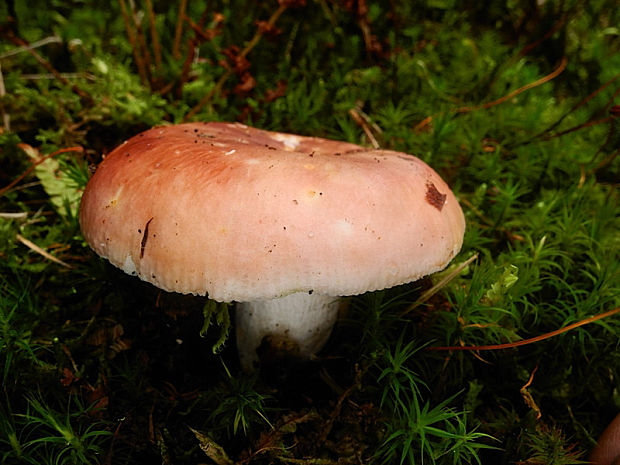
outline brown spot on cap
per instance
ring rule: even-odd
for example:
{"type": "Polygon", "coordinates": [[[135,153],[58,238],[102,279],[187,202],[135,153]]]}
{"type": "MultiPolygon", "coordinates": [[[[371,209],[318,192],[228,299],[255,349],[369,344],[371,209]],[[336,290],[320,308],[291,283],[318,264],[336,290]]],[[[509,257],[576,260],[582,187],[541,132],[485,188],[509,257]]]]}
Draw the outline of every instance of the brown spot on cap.
{"type": "Polygon", "coordinates": [[[428,180],[426,184],[427,189],[425,197],[426,201],[431,205],[441,211],[445,203],[447,195],[439,192],[433,183],[428,180]]]}

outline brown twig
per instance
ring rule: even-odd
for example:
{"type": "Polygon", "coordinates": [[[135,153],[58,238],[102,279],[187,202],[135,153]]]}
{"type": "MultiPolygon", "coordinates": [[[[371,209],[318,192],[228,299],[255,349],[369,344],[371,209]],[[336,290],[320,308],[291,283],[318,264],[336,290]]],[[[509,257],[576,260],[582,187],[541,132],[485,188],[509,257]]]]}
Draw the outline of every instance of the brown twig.
{"type": "Polygon", "coordinates": [[[196,36],[188,40],[188,47],[186,55],[178,81],[178,83],[176,86],[176,98],[179,99],[182,97],[182,93],[184,85],[187,81],[189,77],[189,73],[193,62],[195,57],[195,52],[196,36]]]}
{"type": "MultiPolygon", "coordinates": [[[[2,127],[5,132],[10,132],[10,117],[9,113],[5,110],[4,104],[1,105],[2,117],[2,127]]],[[[0,64],[0,101],[6,94],[6,92],[2,70],[0,64]]]]}
{"type": "Polygon", "coordinates": [[[59,150],[45,156],[32,163],[30,167],[19,176],[6,186],[0,189],[0,197],[2,196],[16,185],[33,171],[38,165],[42,163],[46,160],[60,154],[70,152],[84,152],[84,148],[77,146],[79,147],[71,147],[59,150]]]}
{"type": "Polygon", "coordinates": [[[64,267],[68,268],[72,268],[72,266],[65,262],[55,257],[49,253],[44,249],[36,245],[36,244],[22,236],[21,234],[15,234],[18,241],[35,252],[41,255],[45,258],[64,267]]]}
{"type": "Polygon", "coordinates": [[[611,115],[610,116],[595,120],[590,120],[570,128],[559,132],[547,135],[540,138],[543,140],[548,140],[565,135],[569,133],[577,131],[582,129],[600,124],[606,123],[614,119],[611,115]]]}
{"type": "Polygon", "coordinates": [[[620,306],[614,309],[585,319],[554,331],[528,339],[509,343],[491,345],[469,346],[439,346],[427,347],[423,350],[434,351],[471,351],[494,350],[499,350],[523,346],[542,341],[561,334],[584,325],[600,320],[616,314],[620,313],[620,306]]]}
{"type": "Polygon", "coordinates": [[[368,124],[365,120],[355,108],[349,109],[349,114],[358,125],[362,128],[374,149],[379,149],[380,145],[371,130],[368,124]]]}
{"type": "Polygon", "coordinates": [[[545,34],[537,40],[526,45],[520,50],[517,56],[521,57],[526,55],[539,46],[544,42],[550,38],[565,25],[569,17],[571,16],[567,10],[545,34]]]}
{"type": "Polygon", "coordinates": [[[532,383],[534,378],[534,375],[538,369],[538,364],[532,371],[528,380],[526,384],[520,388],[520,392],[526,404],[532,409],[536,412],[536,419],[538,419],[543,415],[540,409],[537,405],[532,395],[528,390],[532,383]]]}
{"type": "Polygon", "coordinates": [[[179,4],[179,8],[176,26],[175,30],[175,34],[172,53],[175,59],[181,59],[180,49],[180,45],[183,32],[183,27],[186,15],[187,0],[182,0],[179,4]]]}
{"type": "Polygon", "coordinates": [[[159,71],[162,67],[162,62],[161,47],[156,27],[154,9],[153,11],[152,0],[146,0],[146,7],[148,15],[149,21],[149,26],[154,56],[156,69],[159,71]]]}
{"type": "Polygon", "coordinates": [[[132,16],[136,34],[136,38],[139,46],[144,65],[144,69],[146,74],[148,83],[152,86],[153,82],[151,76],[151,55],[148,46],[147,46],[145,34],[140,19],[139,21],[138,14],[134,11],[132,11],[132,16]]]}
{"type": "Polygon", "coordinates": [[[330,415],[330,416],[324,424],[323,428],[319,436],[318,441],[320,444],[324,443],[329,435],[336,420],[341,412],[344,401],[351,396],[352,393],[360,388],[362,379],[368,367],[361,368],[356,364],[355,368],[356,374],[354,383],[341,393],[330,415]]]}
{"type": "MultiPolygon", "coordinates": [[[[215,94],[220,92],[224,84],[233,73],[233,68],[228,68],[220,77],[213,88],[186,114],[183,120],[188,121],[200,111],[204,106],[208,104],[215,94]]],[[[262,28],[259,28],[255,34],[243,50],[238,54],[239,58],[245,58],[259,42],[263,35],[262,28]]],[[[267,27],[273,27],[279,18],[287,8],[287,4],[280,4],[278,8],[271,16],[267,22],[267,27]]]]}
{"type": "Polygon", "coordinates": [[[595,173],[604,167],[612,163],[615,158],[620,154],[620,148],[618,148],[608,156],[606,157],[602,160],[592,169],[592,173],[595,173]]]}
{"type": "Polygon", "coordinates": [[[203,41],[211,40],[215,34],[212,29],[208,34],[203,29],[206,21],[208,9],[206,7],[200,18],[199,24],[195,24],[189,17],[184,17],[194,32],[194,36],[188,40],[187,50],[187,54],[183,64],[182,70],[179,77],[177,87],[177,98],[181,99],[184,84],[188,79],[192,64],[195,58],[196,45],[203,41]]]}
{"type": "MultiPolygon", "coordinates": [[[[585,105],[597,95],[616,81],[620,76],[620,74],[617,74],[593,92],[573,106],[568,112],[563,115],[555,122],[544,130],[525,141],[517,144],[518,145],[525,145],[543,137],[561,124],[564,119],[581,107],[585,105]]],[[[620,90],[618,88],[608,103],[609,107],[620,90]]]]}
{"type": "MultiPolygon", "coordinates": [[[[16,55],[25,51],[28,49],[33,49],[41,47],[50,44],[54,43],[56,44],[64,42],[60,37],[53,35],[33,42],[30,42],[26,45],[21,45],[14,49],[6,51],[0,55],[0,60],[16,55]]],[[[15,43],[15,39],[8,39],[12,42],[15,43]]]]}
{"type": "MultiPolygon", "coordinates": [[[[466,113],[481,109],[487,109],[505,102],[519,94],[525,91],[543,84],[553,79],[563,72],[567,64],[567,60],[564,56],[557,68],[549,74],[533,82],[519,88],[496,100],[473,106],[469,106],[459,107],[450,111],[457,113],[466,113]]],[[[433,118],[444,114],[444,112],[434,115],[430,115],[425,118],[412,129],[417,132],[421,130],[432,122],[433,118]]]]}
{"type": "Polygon", "coordinates": [[[54,67],[49,61],[44,58],[25,40],[17,36],[10,34],[7,38],[14,44],[20,47],[36,59],[38,63],[42,66],[60,82],[70,88],[77,95],[86,101],[92,102],[93,100],[89,93],[81,89],[74,84],[72,84],[58,71],[54,67]]]}
{"type": "Polygon", "coordinates": [[[357,8],[356,15],[358,24],[362,33],[363,38],[367,55],[370,56],[374,53],[381,51],[381,46],[377,41],[376,37],[372,33],[371,27],[370,25],[369,10],[365,0],[357,0],[357,8]]]}
{"type": "Polygon", "coordinates": [[[470,257],[459,265],[436,284],[427,290],[412,304],[407,307],[399,316],[401,318],[422,304],[444,287],[474,261],[478,258],[479,254],[475,253],[470,257]]]}
{"type": "Polygon", "coordinates": [[[144,61],[141,55],[139,42],[135,32],[131,25],[129,13],[127,9],[127,5],[125,4],[125,0],[118,0],[120,5],[121,11],[127,34],[128,40],[132,48],[134,58],[141,81],[145,85],[149,85],[149,80],[144,61]]]}
{"type": "Polygon", "coordinates": [[[553,79],[563,72],[567,64],[567,58],[563,57],[557,68],[549,74],[533,82],[514,90],[500,98],[493,101],[478,105],[469,107],[467,106],[454,109],[453,112],[460,113],[465,113],[480,109],[487,109],[505,102],[506,101],[525,91],[543,84],[553,79]]]}

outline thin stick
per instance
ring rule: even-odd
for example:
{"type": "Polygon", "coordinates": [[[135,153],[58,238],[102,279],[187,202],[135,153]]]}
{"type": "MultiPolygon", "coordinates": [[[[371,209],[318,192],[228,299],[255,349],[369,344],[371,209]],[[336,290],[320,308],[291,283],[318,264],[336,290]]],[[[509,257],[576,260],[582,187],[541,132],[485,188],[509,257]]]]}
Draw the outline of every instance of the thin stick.
{"type": "Polygon", "coordinates": [[[426,301],[435,294],[452,280],[466,267],[471,263],[478,258],[478,254],[476,253],[462,263],[457,266],[454,270],[442,279],[436,284],[426,291],[412,304],[404,311],[398,317],[402,317],[426,301]]]}
{"type": "Polygon", "coordinates": [[[60,265],[67,268],[71,269],[72,266],[65,262],[55,257],[46,251],[29,240],[25,238],[18,233],[16,237],[20,242],[32,250],[41,255],[47,259],[60,265]]]}
{"type": "Polygon", "coordinates": [[[562,328],[551,332],[528,339],[510,343],[492,345],[470,346],[441,346],[427,347],[423,350],[436,351],[469,351],[492,350],[497,350],[518,347],[541,341],[561,334],[568,331],[579,327],[602,319],[620,313],[620,306],[614,309],[585,319],[562,328]]]}
{"type": "Polygon", "coordinates": [[[29,213],[25,212],[0,212],[0,218],[9,219],[23,219],[27,217],[29,213]]]}
{"type": "Polygon", "coordinates": [[[186,55],[179,78],[177,87],[176,92],[176,96],[179,100],[182,96],[183,88],[189,77],[190,70],[195,58],[196,46],[196,37],[192,37],[188,42],[188,47],[186,55]]]}
{"type": "Polygon", "coordinates": [[[71,147],[69,148],[61,149],[45,156],[32,163],[30,167],[19,176],[6,186],[0,189],[0,197],[2,196],[32,172],[36,167],[38,165],[46,160],[62,153],[71,152],[82,152],[85,150],[81,147],[71,147]]]}
{"type": "Polygon", "coordinates": [[[147,75],[144,62],[140,53],[140,49],[135,32],[131,26],[129,14],[124,0],[118,0],[121,8],[121,11],[127,34],[128,39],[131,46],[133,54],[141,81],[145,85],[149,84],[148,76],[147,75]]]}
{"type": "Polygon", "coordinates": [[[463,113],[481,109],[487,109],[502,103],[525,91],[543,84],[553,79],[563,72],[567,64],[567,58],[562,56],[561,62],[555,70],[549,74],[533,82],[519,88],[496,100],[482,104],[470,107],[462,107],[452,110],[457,113],[463,113]]]}
{"type": "Polygon", "coordinates": [[[569,115],[575,111],[582,106],[586,104],[591,100],[598,94],[609,86],[619,78],[620,78],[620,74],[616,75],[590,94],[572,107],[569,111],[560,117],[557,121],[540,133],[532,137],[529,141],[534,140],[540,137],[554,129],[569,115]]]}
{"type": "Polygon", "coordinates": [[[380,146],[377,140],[374,136],[369,126],[356,109],[352,108],[349,110],[349,114],[358,125],[361,126],[369,140],[374,149],[379,149],[380,146]]]}
{"type": "Polygon", "coordinates": [[[14,44],[20,47],[20,51],[22,50],[27,52],[36,59],[38,63],[51,73],[63,84],[72,89],[72,91],[85,100],[92,102],[93,100],[91,96],[87,92],[72,84],[65,78],[64,78],[60,72],[55,69],[51,63],[44,58],[25,40],[19,37],[11,35],[7,38],[14,44]]]}
{"type": "Polygon", "coordinates": [[[174,41],[173,46],[173,55],[175,59],[181,59],[180,48],[181,39],[182,37],[184,20],[186,15],[187,0],[181,0],[179,5],[179,9],[177,21],[176,25],[174,41]]]}
{"type": "Polygon", "coordinates": [[[524,46],[519,52],[517,56],[521,57],[526,55],[539,46],[555,34],[559,29],[565,25],[567,20],[570,16],[568,12],[565,12],[547,32],[541,37],[537,40],[531,43],[524,46]]]}
{"type": "Polygon", "coordinates": [[[154,56],[155,61],[155,65],[158,71],[161,70],[162,64],[161,47],[158,36],[155,20],[155,16],[151,0],[146,0],[146,6],[148,14],[149,20],[149,25],[154,56]]]}
{"type": "Polygon", "coordinates": [[[597,164],[592,171],[592,174],[596,172],[607,165],[609,165],[620,153],[620,148],[619,148],[606,157],[597,164]]]}
{"type": "Polygon", "coordinates": [[[606,123],[614,119],[613,115],[607,117],[596,120],[590,120],[568,129],[541,137],[542,140],[548,140],[565,135],[566,134],[588,127],[594,126],[600,124],[606,123]]]}
{"type": "Polygon", "coordinates": [[[151,79],[151,57],[149,49],[146,42],[145,34],[140,21],[138,15],[134,9],[133,1],[132,3],[132,16],[135,28],[137,42],[141,50],[141,56],[143,60],[144,66],[144,70],[148,80],[149,84],[152,84],[151,79]]]}
{"type": "Polygon", "coordinates": [[[528,390],[532,383],[536,372],[539,369],[537,364],[531,373],[529,378],[526,384],[520,388],[520,392],[525,402],[529,407],[535,411],[537,415],[536,418],[538,419],[543,415],[540,409],[537,405],[532,395],[528,390]]]}
{"type": "MultiPolygon", "coordinates": [[[[177,99],[180,99],[183,93],[183,88],[189,77],[189,73],[196,57],[197,47],[202,41],[211,41],[215,35],[214,29],[203,31],[209,10],[206,6],[200,17],[199,24],[194,23],[191,18],[186,16],[185,20],[189,26],[194,32],[194,36],[187,40],[187,52],[183,64],[183,68],[179,77],[176,92],[177,99]]],[[[216,22],[216,29],[218,22],[216,22]]]]}
{"type": "MultiPolygon", "coordinates": [[[[460,107],[452,110],[451,111],[455,113],[465,113],[481,109],[487,109],[505,102],[515,96],[525,91],[543,84],[553,79],[563,72],[566,67],[567,63],[566,57],[563,57],[557,68],[551,73],[533,82],[519,88],[500,98],[493,101],[473,106],[460,107]]],[[[444,114],[443,112],[435,115],[430,115],[424,119],[414,127],[414,131],[418,131],[432,122],[433,118],[444,114]]]]}
{"type": "Polygon", "coordinates": [[[195,58],[197,45],[202,40],[209,40],[203,32],[202,30],[207,16],[208,9],[206,7],[201,16],[199,25],[195,24],[189,17],[184,17],[194,32],[194,36],[188,39],[186,56],[178,81],[176,95],[179,100],[182,96],[183,88],[185,83],[188,79],[190,70],[195,58]]]}
{"type": "MultiPolygon", "coordinates": [[[[2,114],[3,128],[5,132],[10,132],[10,115],[6,111],[4,105],[2,105],[2,114]]],[[[6,92],[2,70],[0,64],[0,100],[6,95],[6,92]]]]}
{"type": "Polygon", "coordinates": [[[49,37],[30,43],[27,45],[21,45],[14,49],[8,51],[0,55],[0,60],[20,53],[26,51],[34,49],[52,43],[61,43],[63,42],[61,38],[57,36],[49,36],[49,37]]]}
{"type": "MultiPolygon", "coordinates": [[[[563,131],[551,134],[547,134],[557,127],[568,116],[579,108],[587,103],[603,90],[620,78],[620,73],[615,76],[575,105],[566,113],[560,117],[557,121],[547,128],[527,140],[513,145],[519,146],[526,145],[538,140],[547,140],[565,135],[565,134],[598,124],[605,123],[615,118],[613,117],[604,118],[597,120],[591,120],[563,131]]],[[[620,88],[617,88],[605,107],[610,108],[620,92],[620,88]]],[[[592,160],[593,161],[610,139],[612,131],[609,132],[606,142],[602,144],[592,160]]]]}
{"type": "MultiPolygon", "coordinates": [[[[31,73],[27,74],[21,74],[18,79],[27,80],[43,80],[56,79],[55,75],[51,73],[31,73]]],[[[95,76],[91,74],[87,73],[59,73],[63,78],[67,79],[78,79],[82,78],[87,79],[92,81],[96,80],[95,76]]]]}

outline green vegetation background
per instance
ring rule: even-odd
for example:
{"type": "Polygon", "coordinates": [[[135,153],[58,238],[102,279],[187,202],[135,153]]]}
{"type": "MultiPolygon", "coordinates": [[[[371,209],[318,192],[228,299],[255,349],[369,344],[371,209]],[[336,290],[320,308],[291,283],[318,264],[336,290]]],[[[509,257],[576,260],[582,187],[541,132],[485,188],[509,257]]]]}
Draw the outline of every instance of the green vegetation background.
{"type": "Polygon", "coordinates": [[[599,434],[620,409],[620,319],[617,314],[522,347],[491,351],[428,351],[431,346],[473,346],[514,342],[535,337],[618,308],[620,299],[618,194],[620,137],[620,10],[614,0],[482,1],[436,0],[425,2],[362,0],[253,1],[249,0],[178,1],[6,0],[0,7],[0,310],[0,461],[7,464],[254,463],[317,464],[351,463],[500,464],[570,464],[585,461],[599,434]],[[76,218],[77,202],[93,165],[125,139],[153,125],[186,121],[239,121],[263,128],[327,137],[413,153],[432,165],[455,190],[468,223],[463,250],[446,272],[409,285],[352,298],[329,343],[315,361],[248,376],[239,371],[232,337],[216,355],[211,350],[220,335],[216,326],[201,338],[204,299],[167,294],[124,274],[95,256],[83,241],[76,218]],[[472,255],[478,256],[430,297],[424,293],[472,255]]]}

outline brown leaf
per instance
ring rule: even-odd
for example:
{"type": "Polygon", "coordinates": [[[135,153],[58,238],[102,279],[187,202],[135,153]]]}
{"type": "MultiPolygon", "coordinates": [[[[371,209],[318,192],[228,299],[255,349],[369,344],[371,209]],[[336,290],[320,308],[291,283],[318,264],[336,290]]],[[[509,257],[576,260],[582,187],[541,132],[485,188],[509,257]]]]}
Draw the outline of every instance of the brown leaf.
{"type": "Polygon", "coordinates": [[[64,387],[68,387],[72,384],[80,379],[80,378],[75,376],[71,369],[65,367],[64,369],[63,367],[63,376],[60,381],[60,382],[64,387]]]}
{"type": "Polygon", "coordinates": [[[208,436],[190,427],[189,428],[192,432],[198,441],[201,449],[206,455],[218,465],[234,465],[234,463],[228,456],[222,447],[216,443],[208,436]]]}
{"type": "Polygon", "coordinates": [[[246,94],[252,90],[256,85],[256,81],[253,76],[249,72],[245,72],[241,78],[241,82],[234,87],[234,93],[238,95],[246,94]]]}
{"type": "Polygon", "coordinates": [[[282,32],[280,28],[277,27],[273,24],[271,24],[267,21],[261,20],[257,20],[255,23],[257,27],[259,33],[270,39],[272,39],[276,37],[282,32]]]}
{"type": "Polygon", "coordinates": [[[279,98],[284,96],[286,94],[287,86],[287,81],[283,80],[278,81],[276,89],[270,89],[265,92],[264,101],[268,103],[272,102],[279,98]]]}

